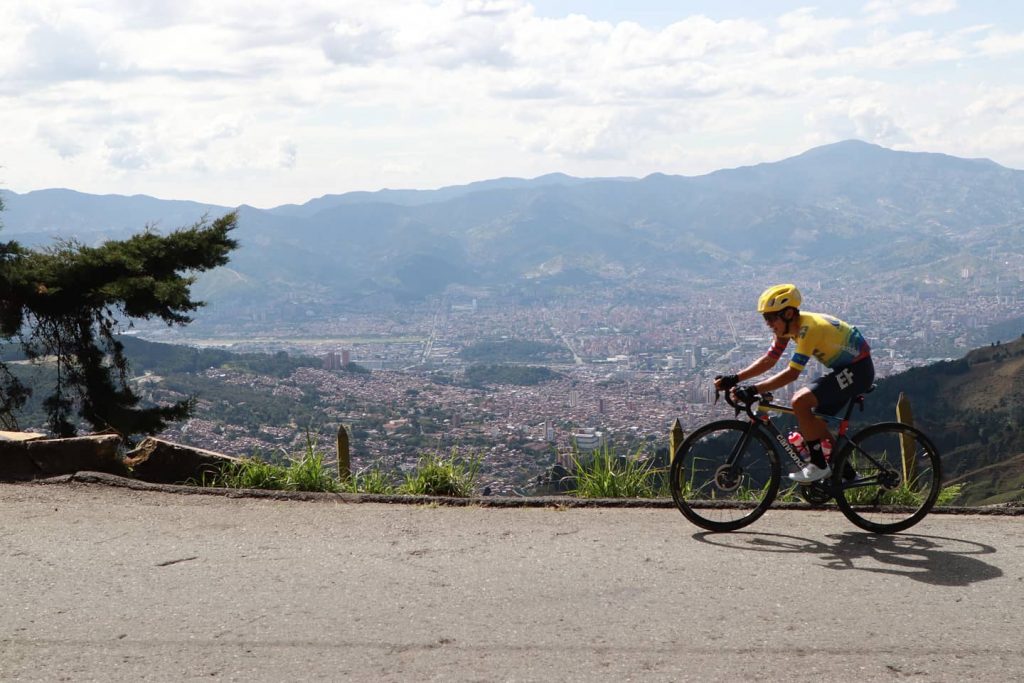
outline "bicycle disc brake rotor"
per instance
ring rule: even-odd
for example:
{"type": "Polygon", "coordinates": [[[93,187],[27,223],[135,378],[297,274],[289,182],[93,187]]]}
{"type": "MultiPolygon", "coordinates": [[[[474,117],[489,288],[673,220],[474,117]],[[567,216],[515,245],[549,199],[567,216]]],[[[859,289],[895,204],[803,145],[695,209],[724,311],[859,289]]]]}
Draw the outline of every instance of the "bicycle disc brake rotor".
{"type": "Polygon", "coordinates": [[[726,464],[724,464],[717,469],[715,475],[714,480],[717,487],[723,491],[734,491],[740,486],[740,476],[742,472],[739,468],[726,464]]]}

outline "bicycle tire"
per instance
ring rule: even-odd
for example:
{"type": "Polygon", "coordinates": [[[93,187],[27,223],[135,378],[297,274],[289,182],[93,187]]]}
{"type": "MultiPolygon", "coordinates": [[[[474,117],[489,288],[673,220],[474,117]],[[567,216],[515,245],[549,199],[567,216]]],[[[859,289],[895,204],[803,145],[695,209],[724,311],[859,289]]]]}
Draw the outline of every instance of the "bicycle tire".
{"type": "Polygon", "coordinates": [[[695,525],[711,531],[722,532],[737,530],[756,521],[772,503],[778,491],[780,479],[780,464],[774,447],[766,435],[748,422],[737,420],[721,420],[702,426],[687,437],[677,449],[670,470],[670,487],[674,502],[682,514],[695,525]],[[742,442],[744,448],[741,460],[732,468],[728,464],[729,453],[742,442]]]}
{"type": "Polygon", "coordinates": [[[895,533],[911,527],[923,519],[933,507],[941,490],[942,480],[941,458],[929,438],[916,427],[897,422],[888,422],[871,425],[856,433],[834,461],[833,491],[838,507],[851,522],[862,529],[877,533],[895,533]],[[849,462],[858,477],[852,480],[843,479],[842,473],[849,462]],[[914,447],[912,457],[905,460],[903,452],[910,444],[914,447]]]}

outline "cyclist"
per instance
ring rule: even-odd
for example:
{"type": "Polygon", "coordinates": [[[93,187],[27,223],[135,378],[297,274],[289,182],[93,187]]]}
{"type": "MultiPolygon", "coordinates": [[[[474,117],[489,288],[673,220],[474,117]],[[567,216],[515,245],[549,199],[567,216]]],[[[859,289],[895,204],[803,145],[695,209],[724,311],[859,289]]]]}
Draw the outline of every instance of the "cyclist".
{"type": "Polygon", "coordinates": [[[767,288],[758,299],[758,310],[774,334],[773,344],[763,356],[735,374],[716,378],[715,387],[722,390],[731,390],[737,398],[749,404],[756,395],[775,390],[796,380],[812,356],[832,371],[795,392],[792,403],[799,429],[807,444],[811,461],[798,473],[789,474],[790,479],[799,483],[808,483],[822,479],[832,474],[827,458],[831,449],[831,437],[825,421],[815,416],[812,410],[831,415],[841,410],[851,398],[866,391],[872,384],[875,373],[868,343],[856,327],[829,315],[801,311],[802,296],[794,284],[781,284],[767,288]],[[796,347],[787,368],[768,378],[750,386],[737,386],[740,382],[760,376],[776,365],[791,339],[796,339],[796,347]]]}

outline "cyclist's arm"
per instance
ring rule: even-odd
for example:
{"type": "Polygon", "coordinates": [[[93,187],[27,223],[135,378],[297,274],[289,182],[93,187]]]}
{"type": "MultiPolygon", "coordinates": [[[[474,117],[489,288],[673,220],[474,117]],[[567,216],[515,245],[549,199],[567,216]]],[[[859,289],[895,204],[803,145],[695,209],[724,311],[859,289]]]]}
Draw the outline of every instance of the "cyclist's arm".
{"type": "Polygon", "coordinates": [[[736,373],[739,381],[744,381],[748,379],[762,375],[776,365],[777,359],[771,357],[767,354],[752,363],[747,367],[736,373]]]}
{"type": "MultiPolygon", "coordinates": [[[[793,355],[788,365],[785,369],[763,381],[756,384],[755,388],[758,393],[770,392],[794,381],[800,376],[815,348],[815,337],[808,335],[804,335],[799,338],[793,355]]],[[[781,358],[781,350],[776,343],[772,350],[778,350],[781,358]]]]}
{"type": "Polygon", "coordinates": [[[794,381],[799,377],[801,370],[793,367],[787,367],[786,369],[755,385],[755,389],[759,394],[772,391],[788,384],[794,381]]]}
{"type": "Polygon", "coordinates": [[[775,337],[773,343],[769,350],[757,360],[747,367],[737,373],[737,377],[739,381],[744,381],[748,379],[760,376],[775,366],[782,355],[788,343],[788,339],[775,337]]]}

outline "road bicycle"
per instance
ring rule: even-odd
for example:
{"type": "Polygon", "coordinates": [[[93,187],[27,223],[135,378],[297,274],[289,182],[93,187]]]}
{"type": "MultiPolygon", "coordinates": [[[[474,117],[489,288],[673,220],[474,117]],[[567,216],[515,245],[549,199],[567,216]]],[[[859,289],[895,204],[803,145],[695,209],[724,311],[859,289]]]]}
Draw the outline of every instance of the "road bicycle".
{"type": "MultiPolygon", "coordinates": [[[[807,464],[770,416],[794,413],[791,406],[774,403],[770,392],[753,398],[749,403],[736,400],[727,390],[726,401],[735,409],[737,419],[725,419],[704,425],[685,438],[674,453],[670,469],[671,494],[678,508],[687,519],[706,530],[726,532],[740,529],[756,521],[770,507],[779,492],[784,459],[797,471],[807,464]],[[748,420],[738,419],[743,412],[748,420]]],[[[839,418],[820,414],[837,431],[831,458],[832,475],[815,483],[793,485],[795,494],[813,505],[825,505],[832,499],[852,524],[875,533],[895,533],[909,528],[925,517],[937,500],[941,486],[941,462],[937,449],[920,429],[898,422],[880,422],[849,435],[851,413],[858,405],[862,411],[866,396],[874,387],[850,400],[839,418]]]]}

